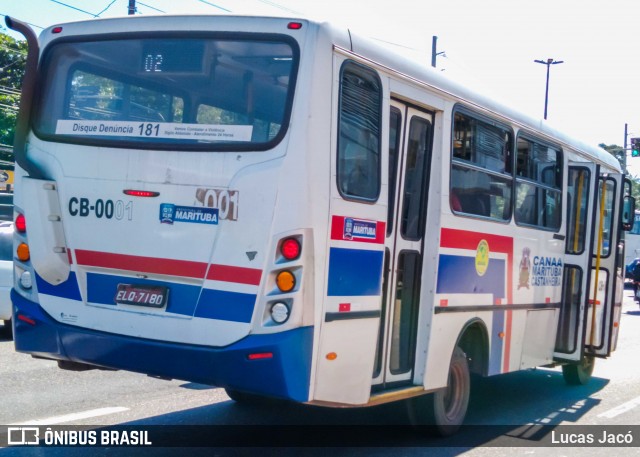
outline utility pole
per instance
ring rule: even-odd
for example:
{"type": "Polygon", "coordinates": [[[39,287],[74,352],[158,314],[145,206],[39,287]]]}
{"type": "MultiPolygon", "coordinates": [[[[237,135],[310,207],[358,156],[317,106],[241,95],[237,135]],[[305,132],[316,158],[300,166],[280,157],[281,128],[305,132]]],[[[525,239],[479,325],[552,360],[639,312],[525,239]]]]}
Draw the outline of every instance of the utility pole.
{"type": "Polygon", "coordinates": [[[629,124],[625,123],[624,131],[624,135],[623,156],[623,171],[626,175],[627,171],[627,158],[626,160],[627,149],[628,125],[629,124]]]}
{"type": "Polygon", "coordinates": [[[134,15],[136,11],[136,9],[135,0],[129,0],[128,5],[128,15],[134,15]]]}

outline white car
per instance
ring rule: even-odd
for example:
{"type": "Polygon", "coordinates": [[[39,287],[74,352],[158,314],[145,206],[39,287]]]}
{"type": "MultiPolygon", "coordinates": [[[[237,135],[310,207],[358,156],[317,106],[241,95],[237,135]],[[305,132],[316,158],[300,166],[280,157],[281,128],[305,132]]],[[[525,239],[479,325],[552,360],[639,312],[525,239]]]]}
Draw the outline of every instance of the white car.
{"type": "Polygon", "coordinates": [[[6,335],[11,335],[11,328],[12,306],[10,296],[10,292],[13,285],[13,226],[13,222],[8,221],[6,222],[0,222],[0,321],[4,321],[4,327],[0,326],[0,333],[6,335]]]}

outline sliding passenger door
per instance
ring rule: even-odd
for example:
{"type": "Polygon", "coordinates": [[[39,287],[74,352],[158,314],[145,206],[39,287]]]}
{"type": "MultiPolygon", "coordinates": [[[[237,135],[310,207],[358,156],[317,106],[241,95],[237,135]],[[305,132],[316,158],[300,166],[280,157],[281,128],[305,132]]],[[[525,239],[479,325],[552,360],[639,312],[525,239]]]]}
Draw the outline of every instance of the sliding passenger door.
{"type": "Polygon", "coordinates": [[[383,118],[383,81],[374,69],[348,59],[335,62],[336,80],[340,81],[339,89],[334,93],[337,128],[336,151],[332,165],[329,216],[330,229],[327,234],[326,284],[323,288],[323,307],[317,335],[314,383],[312,387],[312,400],[348,404],[364,404],[369,401],[371,381],[380,316],[386,213],[386,188],[383,184],[382,165],[386,152],[383,147],[383,118]]]}
{"type": "Polygon", "coordinates": [[[578,361],[582,358],[585,341],[585,322],[591,281],[592,259],[592,247],[594,243],[595,203],[599,171],[599,165],[585,162],[569,163],[568,181],[566,243],[560,314],[554,355],[555,359],[562,361],[578,361]]]}
{"type": "Polygon", "coordinates": [[[591,287],[589,291],[589,306],[586,319],[586,328],[585,349],[587,353],[602,357],[608,356],[614,348],[620,321],[622,300],[622,256],[618,247],[620,243],[620,217],[619,210],[624,188],[624,176],[619,174],[603,174],[600,178],[598,188],[595,231],[596,237],[593,252],[591,276],[591,287]]]}
{"type": "Polygon", "coordinates": [[[380,388],[409,383],[413,377],[420,301],[420,278],[423,262],[423,250],[426,222],[427,198],[433,129],[433,114],[393,101],[390,112],[389,171],[389,196],[385,250],[382,312],[373,382],[374,387],[380,388]]]}

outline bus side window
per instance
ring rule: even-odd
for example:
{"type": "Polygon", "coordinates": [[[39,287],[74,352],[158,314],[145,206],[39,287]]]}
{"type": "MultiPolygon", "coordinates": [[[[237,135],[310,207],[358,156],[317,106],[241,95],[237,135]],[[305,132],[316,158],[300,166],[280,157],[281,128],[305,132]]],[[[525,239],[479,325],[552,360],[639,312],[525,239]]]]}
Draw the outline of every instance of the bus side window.
{"type": "Polygon", "coordinates": [[[548,145],[541,141],[532,138],[525,134],[518,135],[517,142],[515,199],[515,223],[552,230],[556,230],[560,227],[561,199],[561,171],[562,155],[559,147],[548,145]]]}
{"type": "Polygon", "coordinates": [[[381,152],[382,86],[377,74],[373,70],[350,61],[345,61],[341,71],[341,82],[339,108],[337,173],[337,186],[343,198],[373,202],[378,199],[381,186],[381,169],[380,158],[381,152]]]}
{"type": "Polygon", "coordinates": [[[453,212],[505,221],[511,219],[512,170],[511,164],[513,135],[509,127],[480,116],[473,115],[461,107],[454,113],[454,120],[452,144],[452,163],[450,181],[450,205],[453,212]]]}
{"type": "MultiPolygon", "coordinates": [[[[526,224],[533,225],[537,224],[538,218],[536,212],[536,206],[535,193],[531,190],[522,198],[522,203],[517,204],[516,217],[519,222],[526,224]]],[[[518,201],[519,199],[515,200],[518,201]]]]}

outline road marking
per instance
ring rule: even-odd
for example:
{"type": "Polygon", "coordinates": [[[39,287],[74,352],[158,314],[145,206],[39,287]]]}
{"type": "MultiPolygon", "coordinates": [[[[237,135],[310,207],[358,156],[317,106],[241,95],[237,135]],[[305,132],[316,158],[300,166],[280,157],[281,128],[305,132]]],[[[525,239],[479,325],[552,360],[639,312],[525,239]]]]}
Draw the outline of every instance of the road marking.
{"type": "Polygon", "coordinates": [[[640,405],[640,396],[633,399],[603,413],[598,415],[598,417],[613,418],[626,412],[640,405]]]}
{"type": "Polygon", "coordinates": [[[28,421],[20,423],[8,424],[12,426],[31,425],[52,425],[75,421],[122,412],[129,410],[129,408],[123,407],[106,407],[77,413],[75,413],[28,421]]]}

